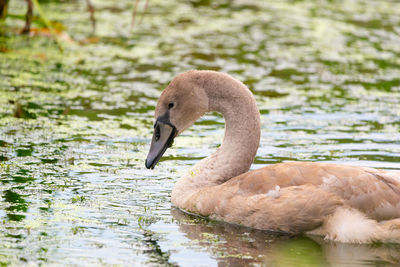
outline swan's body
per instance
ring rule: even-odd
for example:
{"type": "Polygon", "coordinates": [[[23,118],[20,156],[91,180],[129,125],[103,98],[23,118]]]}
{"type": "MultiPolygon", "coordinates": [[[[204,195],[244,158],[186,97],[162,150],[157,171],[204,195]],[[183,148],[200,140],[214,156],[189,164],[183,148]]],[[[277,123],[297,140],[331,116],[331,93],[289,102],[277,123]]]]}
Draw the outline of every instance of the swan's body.
{"type": "Polygon", "coordinates": [[[320,163],[300,162],[292,162],[276,164],[248,172],[259,145],[260,133],[260,116],[254,97],[244,84],[226,74],[210,71],[190,71],[177,76],[163,92],[158,102],[155,113],[156,122],[155,130],[149,155],[146,161],[146,167],[152,168],[172,142],[173,138],[194,123],[200,116],[209,111],[216,111],[222,113],[226,121],[225,140],[215,153],[199,162],[183,177],[176,184],[172,193],[172,203],[183,210],[229,222],[265,230],[273,230],[297,233],[306,232],[323,235],[328,239],[344,242],[367,243],[375,241],[400,242],[400,173],[360,167],[320,163]]]}

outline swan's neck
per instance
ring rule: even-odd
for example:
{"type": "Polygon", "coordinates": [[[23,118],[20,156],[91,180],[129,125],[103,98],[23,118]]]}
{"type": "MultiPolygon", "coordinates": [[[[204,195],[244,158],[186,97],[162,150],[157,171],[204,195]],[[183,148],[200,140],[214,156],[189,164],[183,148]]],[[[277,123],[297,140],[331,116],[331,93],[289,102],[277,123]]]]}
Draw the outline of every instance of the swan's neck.
{"type": "Polygon", "coordinates": [[[172,200],[175,205],[182,207],[182,203],[192,194],[202,188],[217,185],[223,183],[231,178],[248,171],[254,159],[259,145],[260,135],[260,115],[254,97],[245,85],[225,74],[210,72],[198,72],[197,82],[205,91],[209,100],[209,111],[216,111],[223,114],[225,121],[225,134],[222,145],[211,155],[198,163],[185,175],[177,182],[172,193],[172,200]]]}

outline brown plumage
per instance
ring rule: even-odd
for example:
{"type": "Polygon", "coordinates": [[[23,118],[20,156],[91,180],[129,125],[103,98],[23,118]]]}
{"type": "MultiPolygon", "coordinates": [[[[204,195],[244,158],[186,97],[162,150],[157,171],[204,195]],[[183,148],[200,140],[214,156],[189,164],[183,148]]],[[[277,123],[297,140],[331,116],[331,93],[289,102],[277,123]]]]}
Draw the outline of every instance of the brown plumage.
{"type": "Polygon", "coordinates": [[[260,137],[260,117],[253,94],[239,81],[226,74],[210,71],[190,71],[177,76],[163,92],[157,104],[155,113],[156,128],[146,166],[153,168],[172,139],[194,123],[200,116],[209,111],[216,111],[223,114],[226,124],[224,141],[214,154],[194,165],[190,171],[177,182],[172,193],[172,202],[181,209],[220,220],[264,230],[282,231],[295,233],[304,232],[322,235],[327,239],[355,243],[367,243],[375,241],[392,242],[400,242],[400,173],[354,166],[306,162],[290,162],[270,165],[260,169],[248,172],[258,148],[260,137]],[[168,128],[175,129],[168,131],[169,139],[156,127],[164,125],[161,129],[168,128]],[[161,147],[158,140],[164,140],[162,151],[156,147],[161,147]]]}

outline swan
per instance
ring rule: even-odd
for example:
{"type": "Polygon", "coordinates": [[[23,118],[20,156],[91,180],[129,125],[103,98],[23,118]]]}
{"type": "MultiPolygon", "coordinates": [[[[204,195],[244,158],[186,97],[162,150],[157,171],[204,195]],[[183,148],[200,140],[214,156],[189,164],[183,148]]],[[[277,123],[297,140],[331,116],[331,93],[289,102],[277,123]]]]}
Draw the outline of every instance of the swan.
{"type": "Polygon", "coordinates": [[[145,166],[152,170],[176,137],[189,127],[206,112],[216,111],[222,114],[225,120],[225,132],[222,144],[213,154],[197,163],[182,177],[175,183],[171,196],[172,203],[183,211],[209,217],[213,219],[263,230],[278,231],[290,233],[304,233],[323,236],[327,240],[349,243],[400,242],[400,173],[364,167],[311,162],[288,162],[269,165],[259,169],[249,171],[257,151],[260,139],[260,114],[254,97],[248,88],[238,80],[223,72],[191,70],[177,75],[162,93],[156,105],[154,131],[145,166]]]}

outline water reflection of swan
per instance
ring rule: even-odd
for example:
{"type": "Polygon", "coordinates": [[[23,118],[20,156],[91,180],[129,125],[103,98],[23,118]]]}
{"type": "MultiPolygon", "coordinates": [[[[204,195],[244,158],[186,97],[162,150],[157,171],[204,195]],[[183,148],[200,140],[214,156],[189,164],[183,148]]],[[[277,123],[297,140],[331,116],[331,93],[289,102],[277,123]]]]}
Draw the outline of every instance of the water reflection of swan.
{"type": "Polygon", "coordinates": [[[239,224],[255,228],[282,231],[293,233],[310,232],[323,236],[327,239],[352,243],[368,243],[378,240],[386,242],[400,241],[400,177],[398,173],[368,168],[321,163],[301,162],[292,162],[270,165],[260,169],[248,172],[259,145],[260,135],[260,116],[254,97],[244,84],[226,74],[210,71],[190,71],[177,76],[163,92],[157,104],[155,112],[155,129],[149,154],[146,161],[146,167],[153,168],[175,137],[189,127],[207,111],[216,111],[222,113],[226,122],[226,129],[223,143],[215,153],[198,163],[183,177],[176,184],[172,193],[172,202],[181,209],[231,223],[239,224]]]}
{"type": "Polygon", "coordinates": [[[187,214],[177,209],[173,208],[170,212],[179,225],[179,229],[188,238],[204,248],[209,253],[211,257],[215,258],[220,266],[247,266],[253,264],[267,266],[352,266],[377,263],[378,262],[383,265],[392,265],[400,263],[399,245],[388,245],[350,244],[331,242],[327,242],[321,238],[316,236],[295,236],[285,235],[248,228],[221,222],[208,222],[205,220],[193,222],[194,220],[193,216],[187,214]]]}

